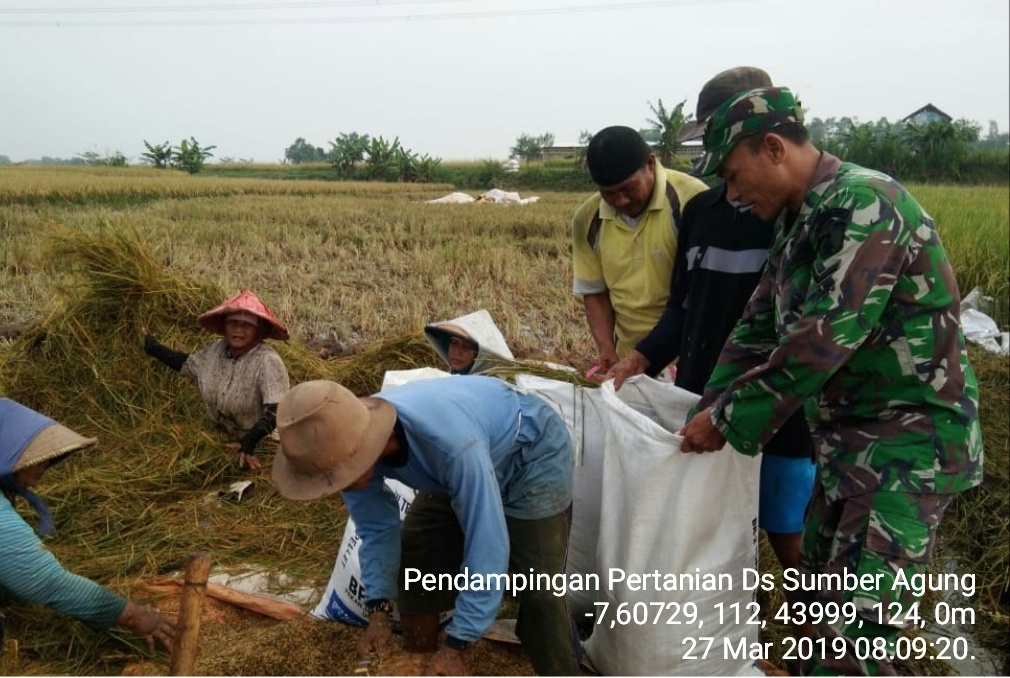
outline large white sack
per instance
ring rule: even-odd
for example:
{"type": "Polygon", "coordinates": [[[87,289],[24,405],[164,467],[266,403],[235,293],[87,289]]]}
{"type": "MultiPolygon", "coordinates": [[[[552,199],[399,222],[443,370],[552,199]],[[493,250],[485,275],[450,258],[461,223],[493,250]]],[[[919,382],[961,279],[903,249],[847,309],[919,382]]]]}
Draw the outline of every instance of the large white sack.
{"type": "Polygon", "coordinates": [[[459,192],[453,192],[451,193],[439,198],[426,201],[427,204],[462,204],[475,202],[475,198],[465,193],[459,192]]]}
{"type": "Polygon", "coordinates": [[[987,315],[988,309],[992,302],[992,297],[984,296],[980,288],[976,286],[967,294],[963,296],[960,306],[960,320],[962,331],[966,340],[978,344],[987,350],[1004,355],[1010,354],[1010,332],[1001,331],[994,319],[987,315]]]}
{"type": "MultiPolygon", "coordinates": [[[[575,461],[573,476],[573,499],[571,529],[569,537],[566,570],[567,575],[584,575],[596,572],[596,553],[599,530],[604,448],[601,390],[597,388],[587,388],[564,382],[521,373],[515,379],[517,385],[527,391],[537,394],[553,405],[563,418],[572,438],[575,461]]],[[[593,591],[567,590],[566,595],[569,611],[576,619],[593,612],[597,593],[593,591]]]]}
{"type": "Polygon", "coordinates": [[[640,376],[627,381],[616,394],[611,380],[601,386],[605,433],[605,451],[597,563],[601,578],[599,601],[610,604],[604,623],[596,626],[586,645],[587,653],[599,671],[606,675],[730,675],[750,672],[751,661],[745,655],[733,660],[729,648],[748,647],[757,640],[758,625],[735,622],[728,613],[734,603],[744,613],[754,594],[743,589],[744,570],[757,571],[757,516],[760,457],[746,457],[729,447],[711,454],[682,454],[677,434],[697,396],[674,386],[640,376]],[[629,574],[680,575],[729,575],[732,584],[724,590],[659,590],[635,591],[625,584],[608,585],[608,574],[615,567],[629,574]],[[648,610],[647,623],[619,623],[616,613],[622,604],[626,613],[648,610]],[[687,620],[684,605],[696,605],[698,620],[693,625],[667,623],[687,620]],[[665,605],[660,623],[653,623],[659,603],[665,605]],[[696,659],[684,658],[691,650],[696,659]],[[724,612],[720,620],[719,602],[724,612]]]}
{"type": "Polygon", "coordinates": [[[452,376],[449,372],[435,368],[429,367],[422,367],[402,370],[389,370],[385,372],[380,390],[384,391],[410,382],[419,380],[452,376]]]}

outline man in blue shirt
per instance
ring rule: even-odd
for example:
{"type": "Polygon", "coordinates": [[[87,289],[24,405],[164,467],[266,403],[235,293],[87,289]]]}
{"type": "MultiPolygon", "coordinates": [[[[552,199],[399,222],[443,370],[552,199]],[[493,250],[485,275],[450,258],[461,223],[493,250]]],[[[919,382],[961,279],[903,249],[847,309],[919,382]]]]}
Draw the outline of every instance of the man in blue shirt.
{"type": "MultiPolygon", "coordinates": [[[[489,628],[497,615],[504,591],[500,574],[563,576],[568,537],[567,511],[572,499],[572,449],[567,427],[547,402],[495,378],[470,376],[415,382],[362,399],[335,382],[313,381],[297,385],[280,400],[277,419],[282,451],[274,459],[273,478],[279,493],[292,500],[313,500],[340,491],[362,540],[360,560],[370,622],[358,647],[359,654],[384,653],[391,638],[388,617],[395,598],[402,613],[439,613],[456,603],[445,643],[430,659],[428,675],[466,675],[463,650],[489,628]],[[401,530],[397,498],[383,483],[388,477],[419,491],[401,530]]],[[[539,675],[573,675],[579,672],[565,597],[528,581],[526,590],[512,589],[520,602],[516,631],[539,675]]]]}

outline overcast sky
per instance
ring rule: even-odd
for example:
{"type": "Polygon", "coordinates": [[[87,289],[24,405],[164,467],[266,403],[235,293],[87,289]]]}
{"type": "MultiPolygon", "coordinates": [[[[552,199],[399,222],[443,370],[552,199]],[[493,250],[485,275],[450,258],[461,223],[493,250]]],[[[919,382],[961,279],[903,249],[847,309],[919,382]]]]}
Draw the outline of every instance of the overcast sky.
{"type": "Polygon", "coordinates": [[[107,155],[119,151],[136,162],[144,150],[143,141],[176,143],[192,135],[203,145],[216,145],[215,156],[275,163],[298,136],[326,149],[341,131],[399,138],[407,149],[445,159],[505,158],[518,134],[552,132],[560,145],[612,123],[645,127],[651,100],[671,106],[685,99],[692,113],[700,87],[715,72],[738,65],[761,66],[798,94],[810,117],[852,116],[862,121],[897,120],[930,102],[953,117],[978,121],[986,134],[991,119],[1005,132],[1010,125],[1010,4],[1005,0],[644,0],[333,0],[0,0],[0,153],[14,161],[91,152],[107,155]]]}

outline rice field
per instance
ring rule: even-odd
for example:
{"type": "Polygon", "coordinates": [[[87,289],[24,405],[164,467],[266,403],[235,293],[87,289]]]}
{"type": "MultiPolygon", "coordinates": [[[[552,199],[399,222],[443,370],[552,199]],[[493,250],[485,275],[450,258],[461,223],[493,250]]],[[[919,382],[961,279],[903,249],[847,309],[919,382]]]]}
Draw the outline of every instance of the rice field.
{"type": "MultiPolygon", "coordinates": [[[[0,392],[35,407],[102,441],[90,457],[57,467],[42,488],[62,527],[51,547],[68,567],[127,593],[141,580],[176,570],[190,550],[213,550],[216,565],[277,564],[315,586],[326,582],[346,517],[337,501],[293,505],[269,492],[269,469],[254,478],[261,487],[248,503],[207,507],[206,495],[246,476],[224,462],[218,443],[205,429],[197,390],[151,362],[141,351],[140,327],[148,327],[175,348],[191,352],[207,342],[194,317],[242,288],[253,288],[288,326],[294,340],[279,347],[295,381],[332,377],[362,394],[375,390],[385,369],[439,364],[419,334],[424,324],[486,307],[517,356],[587,367],[595,356],[580,304],[571,294],[569,220],[584,194],[540,193],[541,201],[527,206],[485,204],[427,205],[423,201],[449,193],[453,187],[201,177],[152,169],[0,167],[0,392]],[[346,346],[352,357],[322,361],[313,348],[321,343],[346,346]]],[[[943,555],[976,563],[992,623],[1005,632],[1008,571],[1008,360],[972,351],[983,393],[982,419],[990,470],[984,487],[959,499],[947,515],[943,555]]],[[[994,300],[990,312],[1004,328],[1009,323],[1010,227],[1008,188],[921,187],[911,190],[935,218],[964,292],[978,286],[994,300]]],[[[19,674],[116,674],[147,651],[122,634],[100,634],[41,609],[16,606],[6,612],[28,643],[19,674]]],[[[486,672],[515,673],[516,666],[497,664],[486,672]]],[[[343,666],[330,666],[319,671],[339,675],[343,666]]]]}
{"type": "MultiPolygon", "coordinates": [[[[216,284],[225,291],[255,288],[301,338],[323,335],[353,345],[415,330],[430,321],[481,307],[488,308],[511,343],[521,354],[549,354],[576,362],[592,359],[579,302],[570,295],[569,219],[584,194],[546,193],[536,205],[425,205],[423,201],[449,193],[452,187],[332,182],[210,178],[144,168],[0,167],[0,326],[40,317],[60,277],[60,262],[46,257],[46,239],[62,229],[93,233],[121,230],[135,232],[170,269],[216,284]]],[[[977,286],[994,299],[990,313],[1003,327],[1010,323],[1010,225],[1008,188],[920,187],[911,189],[937,222],[964,293],[977,286]]]]}
{"type": "Polygon", "coordinates": [[[579,306],[571,296],[565,237],[568,217],[581,197],[557,193],[529,206],[475,205],[425,205],[422,201],[449,193],[451,187],[398,187],[394,185],[311,182],[211,179],[166,175],[162,184],[142,171],[135,181],[106,173],[85,174],[64,171],[0,177],[7,193],[0,200],[0,323],[13,323],[40,317],[60,277],[60,261],[46,255],[46,242],[52,234],[67,229],[79,232],[128,231],[136,233],[171,270],[216,284],[224,290],[253,287],[301,338],[323,335],[355,346],[417,329],[432,320],[455,316],[468,309],[486,307],[518,351],[579,356],[588,350],[579,306]]]}

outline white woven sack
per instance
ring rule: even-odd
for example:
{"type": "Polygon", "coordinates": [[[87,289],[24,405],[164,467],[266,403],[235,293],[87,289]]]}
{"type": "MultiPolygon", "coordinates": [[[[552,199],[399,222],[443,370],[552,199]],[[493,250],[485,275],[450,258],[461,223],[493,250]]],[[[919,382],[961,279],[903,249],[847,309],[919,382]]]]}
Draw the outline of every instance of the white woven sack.
{"type": "Polygon", "coordinates": [[[751,661],[745,656],[733,660],[726,649],[757,641],[757,626],[734,622],[724,614],[735,603],[745,610],[754,593],[742,590],[743,569],[756,569],[758,487],[761,458],[742,455],[729,447],[709,455],[680,453],[681,438],[676,435],[697,397],[685,390],[644,377],[630,378],[616,394],[611,381],[601,385],[605,438],[600,526],[596,566],[601,575],[600,601],[610,604],[605,623],[597,625],[585,648],[596,668],[605,675],[732,675],[750,672],[751,661]],[[697,575],[729,575],[733,585],[727,590],[633,590],[624,583],[609,587],[607,574],[615,567],[629,574],[697,575]],[[623,603],[625,611],[649,610],[647,623],[619,622],[614,614],[623,603]],[[698,620],[692,625],[669,621],[687,621],[684,604],[694,604],[698,620]],[[659,603],[665,606],[660,623],[652,622],[659,603]],[[723,603],[723,620],[719,618],[717,604],[723,603]]]}

